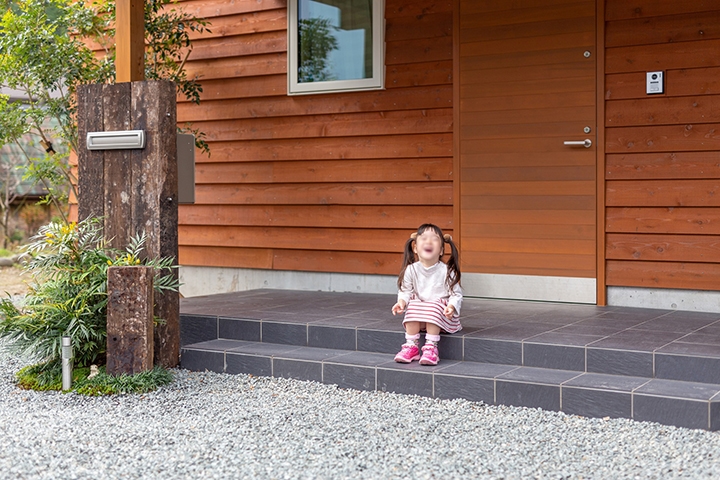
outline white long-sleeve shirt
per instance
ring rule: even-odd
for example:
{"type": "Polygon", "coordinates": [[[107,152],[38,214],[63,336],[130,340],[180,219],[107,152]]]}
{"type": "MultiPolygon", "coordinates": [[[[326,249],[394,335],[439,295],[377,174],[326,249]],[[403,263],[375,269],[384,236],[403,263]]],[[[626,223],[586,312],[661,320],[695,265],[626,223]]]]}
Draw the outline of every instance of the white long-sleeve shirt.
{"type": "Polygon", "coordinates": [[[447,285],[446,280],[448,268],[446,263],[440,261],[427,269],[418,261],[408,266],[405,271],[401,288],[398,293],[398,301],[403,300],[407,303],[413,295],[423,301],[434,301],[443,299],[455,308],[455,315],[459,315],[463,298],[462,289],[458,283],[450,290],[447,285]]]}

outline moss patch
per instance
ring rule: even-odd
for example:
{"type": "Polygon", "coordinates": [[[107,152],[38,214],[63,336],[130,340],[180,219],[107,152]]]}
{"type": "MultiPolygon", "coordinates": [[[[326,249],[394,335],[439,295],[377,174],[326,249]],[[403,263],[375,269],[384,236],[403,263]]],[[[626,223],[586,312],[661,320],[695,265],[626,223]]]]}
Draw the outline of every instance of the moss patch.
{"type": "MultiPolygon", "coordinates": [[[[134,393],[141,394],[156,390],[159,387],[171,383],[173,379],[173,374],[164,368],[157,366],[151,370],[132,375],[124,375],[113,376],[106,373],[104,367],[100,367],[98,375],[90,379],[87,378],[90,372],[90,368],[74,368],[73,373],[73,385],[70,391],[89,396],[93,396],[134,393]]],[[[16,375],[18,384],[21,388],[39,391],[62,391],[62,373],[58,368],[43,363],[22,368],[16,375]]]]}

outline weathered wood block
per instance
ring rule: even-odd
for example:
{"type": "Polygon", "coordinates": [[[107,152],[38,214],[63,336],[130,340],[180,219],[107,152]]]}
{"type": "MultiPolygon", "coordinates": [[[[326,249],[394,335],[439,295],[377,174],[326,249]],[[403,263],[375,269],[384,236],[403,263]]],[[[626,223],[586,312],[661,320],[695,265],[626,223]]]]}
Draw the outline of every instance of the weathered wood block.
{"type": "MultiPolygon", "coordinates": [[[[165,257],[178,258],[178,216],[176,88],[174,83],[167,81],[143,81],[129,83],[80,86],[78,90],[78,128],[81,141],[78,153],[78,216],[80,220],[93,216],[104,217],[104,235],[112,247],[124,249],[134,235],[146,233],[145,255],[150,258],[165,257]],[[88,150],[83,142],[89,131],[144,130],[146,134],[146,148],[132,150],[88,150]]],[[[155,329],[155,360],[165,367],[175,367],[179,360],[179,293],[166,292],[156,298],[155,315],[166,321],[155,329]]],[[[174,268],[171,274],[178,275],[174,268]]]]}
{"type": "Polygon", "coordinates": [[[108,272],[107,340],[107,359],[106,372],[111,375],[139,373],[153,368],[154,335],[153,330],[153,269],[145,266],[128,266],[126,267],[109,267],[108,272]]]}

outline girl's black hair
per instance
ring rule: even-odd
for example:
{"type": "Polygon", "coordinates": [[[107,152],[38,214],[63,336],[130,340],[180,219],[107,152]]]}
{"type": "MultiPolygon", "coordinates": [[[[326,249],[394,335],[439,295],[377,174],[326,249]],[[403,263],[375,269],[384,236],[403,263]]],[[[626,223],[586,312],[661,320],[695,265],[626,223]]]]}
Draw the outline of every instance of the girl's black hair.
{"type": "MultiPolygon", "coordinates": [[[[459,268],[459,253],[455,244],[449,234],[446,238],[441,229],[437,226],[433,224],[423,224],[417,230],[416,235],[422,235],[426,230],[430,229],[440,237],[441,241],[441,259],[444,254],[445,243],[449,244],[451,248],[451,252],[450,257],[447,262],[448,269],[447,271],[446,284],[451,291],[455,285],[460,284],[461,274],[459,268]]],[[[398,279],[398,288],[401,288],[405,272],[408,266],[417,261],[413,248],[413,244],[415,241],[414,235],[410,237],[404,247],[404,256],[400,273],[398,279]]]]}

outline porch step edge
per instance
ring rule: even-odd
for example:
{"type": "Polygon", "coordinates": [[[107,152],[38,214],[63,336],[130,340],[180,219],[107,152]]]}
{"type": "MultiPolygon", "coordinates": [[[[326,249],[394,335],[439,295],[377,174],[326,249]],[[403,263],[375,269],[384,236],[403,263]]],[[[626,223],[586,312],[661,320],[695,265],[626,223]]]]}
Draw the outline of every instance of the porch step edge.
{"type": "Polygon", "coordinates": [[[589,417],[625,418],[690,428],[720,431],[720,384],[702,383],[512,365],[453,360],[443,360],[435,367],[422,366],[417,363],[399,364],[393,361],[394,354],[222,339],[215,339],[183,346],[181,350],[181,367],[193,371],[208,370],[223,373],[292,378],[336,385],[341,388],[382,391],[444,399],[462,398],[492,405],[509,405],[542,409],[589,417]]]}

